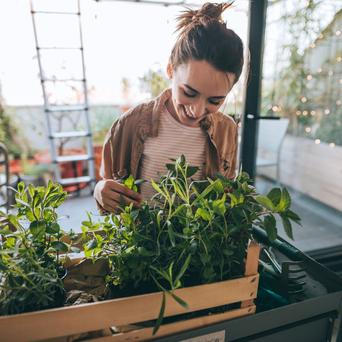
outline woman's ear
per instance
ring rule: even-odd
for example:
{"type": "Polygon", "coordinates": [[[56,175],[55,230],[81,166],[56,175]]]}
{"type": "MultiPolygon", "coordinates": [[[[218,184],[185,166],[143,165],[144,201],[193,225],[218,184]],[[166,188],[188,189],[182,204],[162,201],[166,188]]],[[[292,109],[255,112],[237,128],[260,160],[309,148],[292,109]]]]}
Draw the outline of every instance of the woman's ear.
{"type": "Polygon", "coordinates": [[[168,63],[167,68],[167,74],[170,80],[171,78],[172,80],[173,72],[173,68],[171,64],[172,63],[168,63]]]}

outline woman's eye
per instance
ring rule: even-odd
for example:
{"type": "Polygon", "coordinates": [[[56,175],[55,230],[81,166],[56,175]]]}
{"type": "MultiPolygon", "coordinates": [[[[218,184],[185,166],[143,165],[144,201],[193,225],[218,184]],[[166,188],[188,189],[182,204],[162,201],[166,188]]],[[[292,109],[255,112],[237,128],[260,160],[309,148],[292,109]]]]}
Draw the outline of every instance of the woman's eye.
{"type": "MultiPolygon", "coordinates": [[[[193,98],[198,94],[190,94],[183,90],[184,95],[191,98],[193,98]]],[[[209,103],[216,106],[220,104],[220,101],[216,102],[218,101],[215,101],[209,100],[209,103]]]]}
{"type": "Polygon", "coordinates": [[[190,94],[184,91],[183,90],[184,95],[186,95],[188,97],[194,97],[197,95],[195,94],[190,94]]]}

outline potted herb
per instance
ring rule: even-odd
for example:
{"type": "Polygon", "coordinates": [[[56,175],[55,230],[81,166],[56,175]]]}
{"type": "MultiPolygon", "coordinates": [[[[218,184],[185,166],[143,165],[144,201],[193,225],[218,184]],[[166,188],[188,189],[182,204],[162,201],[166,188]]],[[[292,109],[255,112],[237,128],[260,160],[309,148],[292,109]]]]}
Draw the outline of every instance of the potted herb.
{"type": "Polygon", "coordinates": [[[7,214],[0,212],[3,222],[0,232],[0,314],[6,315],[61,306],[64,302],[64,291],[62,279],[66,273],[59,254],[69,251],[69,246],[61,240],[64,234],[57,221],[56,208],[63,203],[67,195],[60,185],[54,184],[50,181],[47,187],[35,187],[31,185],[25,187],[24,183],[20,182],[15,193],[16,204],[14,206],[17,210],[17,214],[7,214]]]}
{"type": "MultiPolygon", "coordinates": [[[[85,237],[92,236],[84,246],[86,257],[96,260],[108,259],[111,271],[106,278],[111,298],[163,290],[164,295],[159,318],[156,327],[160,325],[165,308],[165,293],[171,296],[181,305],[186,308],[187,304],[172,292],[178,288],[226,280],[243,275],[248,240],[253,239],[252,232],[253,225],[257,225],[266,231],[269,238],[273,241],[277,235],[275,216],[279,216],[289,237],[293,238],[291,222],[300,223],[300,218],[290,209],[291,201],[287,189],[274,188],[266,196],[258,195],[246,173],[240,173],[235,180],[230,180],[218,175],[216,180],[192,181],[191,177],[198,171],[197,167],[188,166],[183,155],[173,163],[167,165],[168,173],[160,179],[159,183],[151,182],[157,193],[154,198],[154,204],[143,203],[140,208],[135,208],[131,205],[121,209],[120,214],[105,217],[103,222],[95,223],[91,218],[83,223],[82,229],[85,237]]],[[[134,180],[130,175],[123,183],[130,188],[137,187],[134,180]]]]}

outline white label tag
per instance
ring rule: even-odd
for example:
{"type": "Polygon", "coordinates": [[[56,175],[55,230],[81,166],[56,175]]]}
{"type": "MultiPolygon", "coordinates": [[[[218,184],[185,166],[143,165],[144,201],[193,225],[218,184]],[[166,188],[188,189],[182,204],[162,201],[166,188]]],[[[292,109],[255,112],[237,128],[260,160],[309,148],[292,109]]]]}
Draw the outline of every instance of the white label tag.
{"type": "Polygon", "coordinates": [[[183,342],[225,342],[225,330],[221,330],[223,331],[220,331],[192,338],[180,341],[183,342]]]}

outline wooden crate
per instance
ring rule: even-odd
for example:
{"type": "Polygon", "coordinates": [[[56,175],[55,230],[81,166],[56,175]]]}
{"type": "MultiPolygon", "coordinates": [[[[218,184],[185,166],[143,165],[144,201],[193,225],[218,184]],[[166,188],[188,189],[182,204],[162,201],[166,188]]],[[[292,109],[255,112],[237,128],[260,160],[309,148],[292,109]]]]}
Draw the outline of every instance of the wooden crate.
{"type": "Polygon", "coordinates": [[[156,335],[152,336],[152,328],[145,328],[132,325],[136,323],[156,319],[158,316],[162,300],[162,293],[160,292],[93,303],[8,316],[0,316],[0,331],[1,341],[33,341],[42,340],[61,341],[72,341],[72,337],[65,337],[78,334],[102,330],[107,336],[93,338],[89,336],[91,341],[134,341],[149,340],[187,330],[196,328],[237,317],[255,313],[255,307],[253,300],[257,295],[259,276],[257,272],[260,247],[252,241],[248,248],[245,269],[245,277],[209,284],[196,286],[175,290],[175,294],[180,297],[188,303],[189,308],[186,310],[167,294],[166,299],[165,317],[172,316],[233,303],[241,303],[240,308],[217,314],[213,314],[162,325],[156,335]],[[114,327],[125,327],[125,332],[112,334],[109,328],[114,327]]]}

